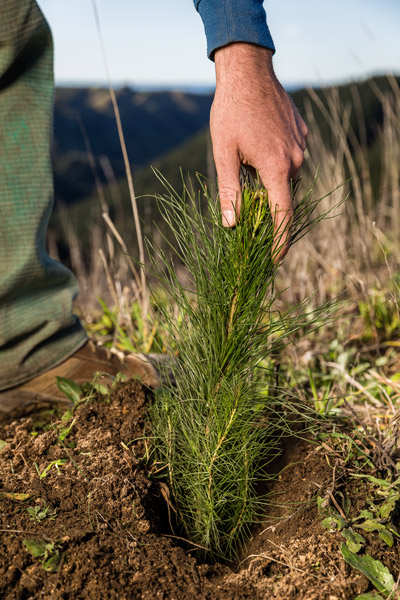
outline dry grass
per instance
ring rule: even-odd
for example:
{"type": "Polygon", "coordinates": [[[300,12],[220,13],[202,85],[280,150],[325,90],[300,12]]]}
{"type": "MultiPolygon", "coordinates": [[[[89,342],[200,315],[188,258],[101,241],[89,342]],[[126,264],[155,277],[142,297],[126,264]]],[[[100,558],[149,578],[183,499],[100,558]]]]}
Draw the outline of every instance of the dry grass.
{"type": "MultiPolygon", "coordinates": [[[[379,133],[382,151],[380,158],[380,184],[378,193],[373,191],[365,129],[365,119],[356,87],[353,88],[353,100],[351,104],[342,104],[337,90],[331,88],[326,95],[326,107],[319,99],[313,90],[309,90],[306,119],[310,129],[303,175],[305,187],[318,168],[319,175],[316,185],[316,194],[320,195],[335,188],[339,182],[349,180],[344,189],[350,194],[345,203],[336,210],[337,218],[325,220],[300,242],[281,267],[280,274],[283,287],[288,287],[285,297],[292,304],[317,290],[316,303],[324,302],[329,297],[347,289],[353,297],[364,295],[369,288],[383,285],[391,274],[389,270],[396,270],[400,256],[400,91],[394,78],[390,78],[393,94],[385,97],[376,86],[374,91],[379,99],[383,113],[383,125],[379,133]],[[314,113],[316,108],[321,110],[329,127],[330,141],[323,137],[316,123],[314,113]],[[360,132],[357,137],[350,124],[350,117],[352,110],[356,113],[360,132]]],[[[334,207],[344,192],[342,187],[324,201],[334,207]]],[[[326,210],[326,204],[320,208],[326,210]]]]}

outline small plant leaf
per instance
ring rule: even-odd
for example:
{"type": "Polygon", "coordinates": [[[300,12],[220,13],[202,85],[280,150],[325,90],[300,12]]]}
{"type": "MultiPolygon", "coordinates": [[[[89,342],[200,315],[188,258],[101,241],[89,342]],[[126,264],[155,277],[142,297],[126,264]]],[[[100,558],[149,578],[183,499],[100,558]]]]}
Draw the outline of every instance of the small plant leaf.
{"type": "Polygon", "coordinates": [[[344,559],[349,565],[363,573],[373,584],[379,592],[383,592],[390,593],[393,589],[395,584],[393,576],[387,568],[378,560],[367,554],[362,556],[359,556],[351,551],[346,544],[342,543],[341,546],[341,551],[344,559]]]}
{"type": "Polygon", "coordinates": [[[373,593],[368,592],[366,593],[361,593],[363,594],[357,596],[354,600],[385,600],[384,597],[379,594],[372,592],[373,593]]]}
{"type": "Polygon", "coordinates": [[[44,556],[46,552],[46,542],[45,542],[41,540],[27,539],[29,540],[23,540],[23,543],[32,556],[36,558],[44,556]]]}
{"type": "Polygon", "coordinates": [[[379,479],[373,476],[364,474],[353,474],[352,477],[354,477],[366,479],[372,483],[381,487],[387,488],[391,486],[392,485],[389,481],[381,479],[379,479]]]}
{"type": "Polygon", "coordinates": [[[60,441],[64,441],[71,431],[76,421],[76,419],[74,419],[70,425],[66,427],[60,429],[59,434],[58,440],[60,441]]]}
{"type": "Polygon", "coordinates": [[[348,524],[345,519],[344,519],[339,515],[334,515],[336,516],[331,516],[324,519],[321,523],[322,527],[332,530],[341,531],[348,526],[348,524]]]}
{"type": "Polygon", "coordinates": [[[59,544],[57,541],[53,543],[41,540],[27,539],[29,540],[22,540],[26,548],[34,558],[40,559],[41,565],[44,570],[48,572],[56,572],[58,569],[61,561],[62,555],[59,548],[59,544]]]}
{"type": "Polygon", "coordinates": [[[341,531],[341,533],[346,540],[346,543],[351,552],[358,553],[361,548],[363,543],[365,543],[365,539],[361,535],[354,531],[350,528],[346,528],[341,531]]]}
{"type": "Polygon", "coordinates": [[[51,520],[55,519],[57,515],[56,510],[52,511],[50,507],[46,506],[43,508],[40,506],[27,506],[27,511],[31,518],[31,520],[39,522],[45,519],[51,520]]]}
{"type": "Polygon", "coordinates": [[[384,523],[380,523],[379,521],[370,519],[356,526],[361,528],[368,532],[378,531],[381,539],[390,547],[392,547],[394,542],[394,537],[391,531],[387,527],[384,523]]]}
{"type": "Polygon", "coordinates": [[[57,376],[57,385],[61,392],[74,404],[78,403],[82,396],[82,388],[78,384],[71,380],[63,377],[57,376]]]}
{"type": "Polygon", "coordinates": [[[383,503],[380,509],[379,513],[381,518],[385,519],[389,518],[395,507],[396,503],[399,499],[400,498],[400,494],[396,494],[392,496],[387,500],[387,501],[383,503]]]}
{"type": "Polygon", "coordinates": [[[24,493],[4,492],[0,492],[0,496],[12,500],[21,501],[25,501],[31,498],[32,494],[28,493],[24,493]]]}
{"type": "Polygon", "coordinates": [[[109,391],[106,385],[98,383],[94,383],[92,386],[92,388],[98,392],[103,395],[108,395],[109,391]]]}
{"type": "Polygon", "coordinates": [[[358,518],[356,519],[361,519],[359,518],[366,519],[373,519],[374,517],[373,513],[370,511],[363,509],[365,510],[362,510],[358,518]]]}
{"type": "Polygon", "coordinates": [[[321,526],[326,529],[333,530],[337,528],[337,524],[336,523],[332,517],[327,517],[321,521],[321,526]]]}
{"type": "Polygon", "coordinates": [[[351,506],[351,501],[349,497],[343,497],[343,501],[342,504],[345,515],[348,517],[350,512],[351,506]]]}
{"type": "Polygon", "coordinates": [[[394,542],[394,537],[392,533],[386,528],[384,528],[379,531],[379,535],[382,540],[390,547],[392,547],[394,542]]]}
{"type": "Polygon", "coordinates": [[[376,531],[380,529],[381,525],[379,522],[374,519],[368,519],[363,522],[365,523],[358,524],[357,527],[361,528],[365,531],[369,532],[376,531]]]}
{"type": "Polygon", "coordinates": [[[58,570],[61,560],[61,554],[57,551],[47,559],[42,564],[43,569],[48,572],[55,572],[58,570]]]}
{"type": "Polygon", "coordinates": [[[55,466],[56,469],[59,473],[59,471],[58,467],[64,464],[69,459],[59,459],[51,462],[43,471],[40,475],[40,479],[41,479],[45,478],[52,467],[53,466],[55,466]]]}
{"type": "Polygon", "coordinates": [[[2,451],[7,444],[7,442],[3,441],[5,440],[0,439],[0,452],[2,451]]]}
{"type": "Polygon", "coordinates": [[[388,361],[388,357],[387,356],[383,356],[376,359],[375,364],[377,366],[381,367],[386,365],[388,361]]]}
{"type": "Polygon", "coordinates": [[[65,421],[69,421],[73,416],[73,411],[70,409],[69,409],[62,415],[61,420],[67,422],[65,421]]]}

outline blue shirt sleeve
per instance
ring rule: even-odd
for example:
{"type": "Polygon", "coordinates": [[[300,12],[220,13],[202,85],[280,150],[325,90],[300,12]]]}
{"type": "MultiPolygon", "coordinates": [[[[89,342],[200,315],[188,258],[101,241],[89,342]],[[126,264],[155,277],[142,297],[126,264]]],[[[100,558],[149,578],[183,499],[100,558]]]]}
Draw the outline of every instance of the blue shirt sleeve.
{"type": "Polygon", "coordinates": [[[194,0],[195,6],[203,21],[207,40],[207,54],[211,60],[216,49],[234,42],[247,42],[268,48],[275,52],[274,44],[267,25],[266,14],[263,5],[263,0],[194,0]]]}

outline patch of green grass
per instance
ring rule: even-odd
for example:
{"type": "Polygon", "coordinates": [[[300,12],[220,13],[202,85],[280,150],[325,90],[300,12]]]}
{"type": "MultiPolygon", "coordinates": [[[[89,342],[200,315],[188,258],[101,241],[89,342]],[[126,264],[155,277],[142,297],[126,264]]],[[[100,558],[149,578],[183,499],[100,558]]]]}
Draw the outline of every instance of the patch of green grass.
{"type": "Polygon", "coordinates": [[[358,305],[359,312],[364,324],[364,330],[363,337],[367,340],[378,339],[382,341],[391,339],[395,336],[400,336],[400,313],[397,295],[389,290],[375,290],[370,291],[366,297],[359,300],[358,305]]]}
{"type": "Polygon", "coordinates": [[[157,301],[152,303],[150,309],[152,324],[148,324],[150,319],[143,319],[141,304],[137,301],[133,301],[127,306],[122,307],[118,306],[110,307],[103,299],[97,298],[102,311],[91,318],[86,318],[85,327],[90,337],[96,341],[100,341],[106,347],[114,347],[120,351],[127,353],[161,353],[165,351],[168,333],[165,328],[159,313],[159,306],[166,302],[166,297],[158,293],[157,301]]]}
{"type": "MultiPolygon", "coordinates": [[[[390,571],[369,553],[378,541],[387,549],[399,544],[400,534],[397,526],[400,503],[400,467],[395,440],[396,432],[391,430],[395,427],[396,419],[391,418],[395,409],[398,394],[395,386],[386,385],[387,402],[372,403],[371,386],[362,394],[362,389],[357,399],[344,404],[331,420],[324,423],[324,430],[315,437],[320,443],[319,450],[323,452],[328,463],[332,468],[333,480],[324,497],[319,496],[317,502],[322,526],[333,533],[339,532],[345,539],[340,548],[343,558],[349,565],[363,573],[373,584],[378,591],[359,595],[356,600],[370,600],[396,597],[397,586],[390,571]],[[360,490],[356,493],[358,500],[352,507],[352,499],[345,491],[351,479],[360,481],[360,490]],[[382,421],[386,424],[382,431],[382,421]],[[375,542],[371,545],[371,535],[375,542]]],[[[367,373],[375,373],[370,363],[367,369],[361,368],[358,373],[362,381],[367,373]]],[[[355,378],[358,374],[353,370],[353,381],[349,385],[359,385],[355,378]]],[[[382,363],[379,357],[375,361],[375,365],[382,363]]],[[[380,401],[384,398],[381,389],[380,401]]],[[[391,379],[385,378],[389,384],[391,379]]]]}

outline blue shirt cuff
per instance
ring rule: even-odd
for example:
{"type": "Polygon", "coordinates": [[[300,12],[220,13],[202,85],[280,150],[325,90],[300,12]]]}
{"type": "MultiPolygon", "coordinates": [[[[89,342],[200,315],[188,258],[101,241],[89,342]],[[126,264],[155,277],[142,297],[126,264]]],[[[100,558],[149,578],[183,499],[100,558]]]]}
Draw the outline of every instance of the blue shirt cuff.
{"type": "Polygon", "coordinates": [[[268,48],[275,52],[274,44],[267,25],[266,14],[263,5],[263,0],[194,0],[195,6],[203,21],[207,40],[207,55],[212,61],[215,50],[223,46],[236,42],[247,42],[268,48]]]}

